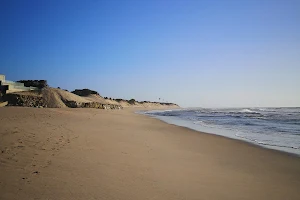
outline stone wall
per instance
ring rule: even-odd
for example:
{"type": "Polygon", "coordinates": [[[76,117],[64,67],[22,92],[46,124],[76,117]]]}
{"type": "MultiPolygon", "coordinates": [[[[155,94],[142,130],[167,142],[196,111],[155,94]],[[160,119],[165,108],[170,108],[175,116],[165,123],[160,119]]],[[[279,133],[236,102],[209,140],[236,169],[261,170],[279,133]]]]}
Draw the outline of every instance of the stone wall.
{"type": "Polygon", "coordinates": [[[40,96],[23,95],[17,94],[13,94],[13,93],[11,94],[6,94],[4,97],[5,101],[9,102],[8,103],[8,106],[15,106],[32,107],[46,107],[45,103],[44,102],[42,97],[40,96]]]}
{"type": "Polygon", "coordinates": [[[65,102],[66,106],[72,108],[89,108],[106,109],[122,109],[122,106],[113,104],[104,104],[97,102],[77,103],[79,102],[73,101],[69,101],[65,102]]]}
{"type": "Polygon", "coordinates": [[[21,92],[28,91],[37,90],[37,88],[33,87],[24,87],[20,86],[8,85],[8,90],[6,90],[7,95],[9,93],[21,92]]]}

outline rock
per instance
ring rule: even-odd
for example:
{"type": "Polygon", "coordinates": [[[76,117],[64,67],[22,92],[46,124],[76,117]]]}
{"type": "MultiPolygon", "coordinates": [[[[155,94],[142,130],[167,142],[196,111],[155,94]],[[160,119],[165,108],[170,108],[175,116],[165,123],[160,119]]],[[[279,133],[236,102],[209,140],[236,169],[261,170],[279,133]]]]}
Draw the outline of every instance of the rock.
{"type": "Polygon", "coordinates": [[[67,107],[73,108],[77,108],[78,106],[76,101],[65,101],[67,102],[63,102],[65,103],[67,107]]]}
{"type": "Polygon", "coordinates": [[[10,93],[12,94],[7,94],[5,97],[6,101],[8,101],[8,106],[18,106],[31,107],[35,107],[44,106],[44,102],[42,97],[40,96],[34,96],[28,95],[28,96],[16,94],[10,93]]]}

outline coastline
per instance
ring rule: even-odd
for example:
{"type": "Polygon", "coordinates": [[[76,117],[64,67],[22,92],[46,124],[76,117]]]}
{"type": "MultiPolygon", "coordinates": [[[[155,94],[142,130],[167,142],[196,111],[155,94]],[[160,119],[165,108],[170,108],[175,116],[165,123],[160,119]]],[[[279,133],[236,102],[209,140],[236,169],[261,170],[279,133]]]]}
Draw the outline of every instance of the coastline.
{"type": "Polygon", "coordinates": [[[202,131],[196,130],[185,126],[181,126],[179,125],[166,122],[158,118],[149,116],[148,117],[159,120],[160,121],[164,123],[165,123],[178,127],[189,130],[190,131],[194,131],[201,134],[206,134],[214,136],[219,137],[226,139],[232,140],[243,143],[247,145],[248,145],[260,148],[267,150],[274,151],[277,153],[282,153],[286,155],[293,156],[299,158],[300,158],[300,155],[296,154],[297,153],[292,153],[284,151],[277,149],[275,149],[267,147],[267,145],[261,145],[254,143],[250,142],[250,141],[238,139],[236,138],[232,138],[221,135],[215,133],[202,131]]]}
{"type": "Polygon", "coordinates": [[[157,119],[133,113],[141,108],[118,110],[75,109],[53,109],[19,108],[12,107],[0,109],[0,119],[3,124],[1,128],[1,160],[0,195],[1,199],[7,199],[24,198],[29,199],[38,198],[59,199],[82,198],[89,199],[93,198],[102,199],[227,199],[297,199],[300,193],[297,187],[300,183],[300,161],[299,157],[287,153],[265,148],[242,141],[201,132],[163,122],[157,119]]]}
{"type": "Polygon", "coordinates": [[[236,134],[232,135],[230,135],[227,133],[233,132],[231,131],[226,130],[225,135],[223,131],[223,130],[211,129],[213,128],[207,129],[206,127],[206,131],[203,127],[203,129],[199,128],[199,126],[195,126],[195,124],[189,124],[192,122],[178,119],[174,117],[166,116],[160,116],[150,115],[144,112],[153,111],[158,111],[158,109],[155,110],[139,110],[135,112],[135,113],[147,116],[151,118],[158,119],[158,120],[168,124],[174,125],[180,127],[186,128],[197,132],[202,133],[213,135],[220,137],[224,137],[225,138],[243,142],[247,144],[253,145],[262,148],[292,155],[300,158],[300,152],[296,151],[297,150],[293,148],[293,150],[284,148],[284,147],[274,145],[270,145],[261,143],[259,143],[236,136],[236,134]],[[219,134],[221,133],[223,132],[223,134],[219,134]]]}

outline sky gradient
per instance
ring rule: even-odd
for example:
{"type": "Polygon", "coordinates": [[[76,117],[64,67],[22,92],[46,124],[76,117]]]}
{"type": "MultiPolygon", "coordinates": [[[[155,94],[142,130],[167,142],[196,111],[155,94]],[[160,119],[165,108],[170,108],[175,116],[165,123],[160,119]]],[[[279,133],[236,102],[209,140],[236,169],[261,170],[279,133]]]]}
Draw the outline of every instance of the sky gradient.
{"type": "Polygon", "coordinates": [[[72,90],[76,88],[89,88],[97,91],[105,97],[158,101],[159,98],[187,107],[247,107],[300,106],[300,1],[296,0],[212,0],[189,1],[185,0],[156,0],[146,1],[140,0],[100,1],[96,0],[86,1],[49,1],[43,0],[31,1],[0,0],[0,74],[5,74],[8,80],[33,79],[46,79],[51,86],[72,90]]]}

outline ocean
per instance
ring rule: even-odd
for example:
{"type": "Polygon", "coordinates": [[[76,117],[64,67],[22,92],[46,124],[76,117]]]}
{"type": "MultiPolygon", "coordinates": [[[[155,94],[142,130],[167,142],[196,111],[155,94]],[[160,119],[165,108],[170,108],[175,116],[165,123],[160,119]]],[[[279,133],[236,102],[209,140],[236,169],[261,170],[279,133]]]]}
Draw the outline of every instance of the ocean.
{"type": "Polygon", "coordinates": [[[285,107],[283,108],[220,108],[216,109],[202,108],[168,110],[160,111],[162,110],[144,111],[142,113],[159,119],[171,124],[173,124],[204,132],[223,136],[248,142],[268,148],[274,149],[294,154],[300,155],[300,108],[289,108],[285,107]]]}

